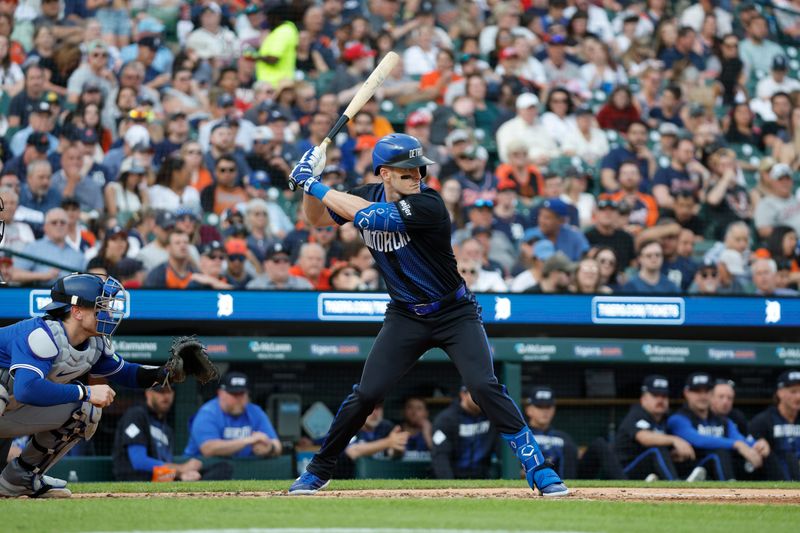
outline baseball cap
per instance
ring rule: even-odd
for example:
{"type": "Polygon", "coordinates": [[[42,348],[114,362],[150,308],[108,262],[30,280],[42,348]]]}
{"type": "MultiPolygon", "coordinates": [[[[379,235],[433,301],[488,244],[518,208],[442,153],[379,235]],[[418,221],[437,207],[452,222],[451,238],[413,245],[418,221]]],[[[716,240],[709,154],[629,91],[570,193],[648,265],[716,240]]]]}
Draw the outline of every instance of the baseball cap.
{"type": "Polygon", "coordinates": [[[116,278],[127,278],[132,276],[138,272],[144,270],[144,266],[142,262],[133,258],[124,257],[114,265],[110,267],[109,274],[116,278]]]}
{"type": "Polygon", "coordinates": [[[649,375],[644,378],[641,389],[642,392],[648,392],[652,394],[667,395],[669,394],[669,382],[667,378],[661,375],[653,374],[655,375],[649,375]]]}
{"type": "Polygon", "coordinates": [[[278,255],[283,255],[289,257],[288,251],[284,245],[280,243],[275,243],[268,247],[265,256],[268,261],[272,259],[278,255]]]}
{"type": "Polygon", "coordinates": [[[91,41],[87,44],[87,52],[92,53],[95,49],[107,50],[106,44],[100,39],[95,40],[91,41]]]}
{"type": "Polygon", "coordinates": [[[800,370],[795,369],[791,369],[784,372],[778,377],[777,384],[777,389],[785,388],[791,386],[800,384],[800,370]]]}
{"type": "Polygon", "coordinates": [[[547,199],[540,204],[540,209],[547,209],[551,211],[560,217],[565,217],[569,215],[569,206],[562,200],[558,198],[550,198],[552,199],[547,199]]]}
{"type": "Polygon", "coordinates": [[[156,219],[156,224],[160,227],[164,229],[168,229],[174,227],[176,220],[176,216],[171,212],[162,210],[157,213],[156,219]]]}
{"type": "Polygon", "coordinates": [[[273,109],[269,111],[266,122],[270,123],[281,120],[289,122],[289,118],[283,113],[277,109],[273,109]]]}
{"type": "Polygon", "coordinates": [[[97,134],[95,130],[91,128],[81,128],[79,135],[79,141],[86,144],[95,144],[99,141],[97,134]]]}
{"type": "Polygon", "coordinates": [[[538,407],[550,407],[555,405],[555,396],[551,387],[547,386],[535,386],[530,392],[527,402],[529,404],[538,407]]]}
{"type": "Polygon", "coordinates": [[[236,238],[228,240],[225,244],[225,250],[228,255],[244,255],[247,253],[248,249],[245,239],[236,238]]]}
{"type": "Polygon", "coordinates": [[[147,17],[140,20],[137,25],[137,33],[142,34],[159,34],[164,32],[165,28],[164,24],[157,19],[151,17],[147,17]]]}
{"type": "Polygon", "coordinates": [[[784,176],[789,176],[791,177],[793,173],[791,168],[787,164],[779,163],[774,165],[770,171],[770,178],[774,180],[779,179],[784,176]]]}
{"type": "Polygon", "coordinates": [[[345,46],[344,50],[342,53],[342,59],[347,62],[352,62],[363,58],[376,56],[376,52],[360,42],[352,42],[345,46]]]}
{"type": "Polygon", "coordinates": [[[265,189],[271,185],[271,178],[268,172],[262,170],[258,170],[251,172],[247,178],[247,184],[253,187],[261,189],[265,189]]]}
{"type": "Polygon", "coordinates": [[[554,45],[565,45],[567,41],[566,39],[563,35],[557,34],[559,35],[553,35],[550,39],[549,44],[554,45]]]}
{"type": "Polygon", "coordinates": [[[495,203],[491,200],[483,198],[479,198],[470,206],[473,208],[484,208],[493,209],[495,203]]]}
{"type": "Polygon", "coordinates": [[[474,226],[471,231],[471,236],[474,237],[479,234],[486,234],[491,235],[493,230],[489,227],[485,226],[474,226]]]}
{"type": "Polygon", "coordinates": [[[696,372],[689,375],[686,381],[685,388],[691,390],[710,390],[712,386],[712,380],[710,374],[703,372],[696,372]]]}
{"type": "Polygon", "coordinates": [[[661,136],[679,136],[679,128],[674,123],[668,122],[664,122],[659,126],[658,131],[661,136]]]}
{"type": "Polygon", "coordinates": [[[247,375],[240,372],[229,372],[224,376],[219,385],[219,389],[227,392],[233,394],[248,392],[249,388],[248,389],[249,381],[247,375]]]}
{"type": "Polygon", "coordinates": [[[470,133],[463,129],[455,129],[446,136],[445,142],[447,146],[452,147],[454,144],[462,142],[468,142],[470,139],[470,133]]]}
{"type": "Polygon", "coordinates": [[[33,105],[32,113],[44,113],[51,114],[51,106],[49,102],[42,100],[33,105]]]}
{"type": "Polygon", "coordinates": [[[354,152],[359,152],[365,150],[374,148],[378,140],[378,136],[366,134],[357,137],[355,146],[353,147],[354,152]]]}
{"type": "Polygon", "coordinates": [[[192,209],[186,206],[182,206],[177,208],[175,212],[174,212],[176,219],[180,219],[187,216],[195,220],[195,221],[199,221],[199,218],[196,212],[192,209]]]}
{"type": "Polygon", "coordinates": [[[106,230],[106,234],[105,236],[106,240],[107,240],[117,235],[122,235],[127,237],[128,233],[121,225],[115,225],[110,228],[106,230]]]}
{"type": "Polygon", "coordinates": [[[231,95],[227,93],[223,93],[218,97],[216,101],[217,107],[228,107],[234,105],[234,99],[231,95]]]}
{"type": "Polygon", "coordinates": [[[422,109],[418,109],[409,114],[406,120],[406,127],[414,127],[426,124],[430,124],[432,120],[432,115],[427,111],[422,109]]]}
{"type": "Polygon", "coordinates": [[[772,69],[775,70],[784,71],[788,70],[788,63],[786,57],[783,55],[775,55],[772,61],[772,69]]]}
{"type": "Polygon", "coordinates": [[[254,142],[260,142],[264,143],[272,141],[274,138],[274,134],[271,128],[264,126],[259,126],[255,128],[252,138],[254,142]]]}
{"type": "Polygon", "coordinates": [[[575,114],[576,116],[585,115],[594,115],[594,113],[591,107],[587,105],[581,105],[575,110],[575,114]]]}
{"type": "Polygon", "coordinates": [[[215,2],[208,2],[210,3],[204,5],[200,8],[200,12],[203,13],[207,11],[211,11],[217,14],[221,14],[222,10],[219,5],[215,2]]]}
{"type": "Polygon", "coordinates": [[[134,148],[140,145],[149,148],[150,144],[150,135],[146,127],[139,125],[133,125],[129,127],[124,136],[125,144],[134,148]]]}
{"type": "Polygon", "coordinates": [[[568,273],[572,273],[576,267],[563,252],[557,250],[550,258],[545,261],[542,271],[543,276],[547,276],[552,273],[558,271],[568,273]]]}
{"type": "Polygon", "coordinates": [[[532,256],[544,262],[550,259],[556,252],[554,244],[548,239],[539,239],[533,246],[532,252],[532,256]]]}
{"type": "Polygon", "coordinates": [[[161,41],[158,37],[149,35],[140,38],[137,43],[139,46],[143,46],[155,51],[162,45],[161,41]]]}
{"type": "Polygon", "coordinates": [[[200,255],[204,255],[206,256],[218,251],[225,251],[225,249],[221,242],[215,240],[202,245],[200,249],[200,255]]]}
{"type": "Polygon", "coordinates": [[[525,109],[539,105],[539,98],[535,94],[527,92],[529,93],[523,93],[518,96],[516,100],[516,109],[525,109]]]}
{"type": "Polygon", "coordinates": [[[94,80],[89,80],[84,83],[82,88],[83,92],[101,92],[101,86],[94,80]]]}
{"type": "Polygon", "coordinates": [[[332,164],[324,167],[322,171],[321,175],[336,174],[343,176],[345,175],[345,171],[340,165],[332,164]]]}
{"type": "Polygon", "coordinates": [[[34,132],[29,135],[26,141],[26,145],[32,146],[40,153],[45,153],[49,150],[50,146],[49,138],[47,134],[43,132],[34,132]]]}

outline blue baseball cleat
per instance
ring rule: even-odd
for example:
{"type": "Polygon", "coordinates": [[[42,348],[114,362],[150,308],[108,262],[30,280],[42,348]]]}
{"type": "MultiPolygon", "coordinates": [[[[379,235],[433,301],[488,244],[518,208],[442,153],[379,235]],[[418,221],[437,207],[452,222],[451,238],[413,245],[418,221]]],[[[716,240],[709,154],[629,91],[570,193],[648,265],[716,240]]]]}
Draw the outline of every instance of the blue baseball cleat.
{"type": "Polygon", "coordinates": [[[294,481],[289,490],[289,495],[312,495],[328,486],[331,480],[323,480],[310,472],[306,471],[294,481]]]}
{"type": "Polygon", "coordinates": [[[553,497],[551,498],[566,496],[569,494],[569,490],[565,484],[563,482],[552,484],[540,489],[540,494],[545,497],[553,497]]]}

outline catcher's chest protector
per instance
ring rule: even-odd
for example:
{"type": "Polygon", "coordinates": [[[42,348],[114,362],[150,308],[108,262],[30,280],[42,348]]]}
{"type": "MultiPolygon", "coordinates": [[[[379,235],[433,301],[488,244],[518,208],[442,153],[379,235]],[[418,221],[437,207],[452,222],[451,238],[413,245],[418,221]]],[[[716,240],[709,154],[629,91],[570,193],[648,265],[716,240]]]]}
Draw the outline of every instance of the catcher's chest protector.
{"type": "Polygon", "coordinates": [[[45,322],[53,335],[58,352],[47,378],[51,381],[58,383],[69,383],[86,373],[97,362],[104,352],[105,342],[102,337],[92,337],[88,340],[86,349],[80,350],[71,346],[61,324],[57,321],[46,320],[45,322]]]}

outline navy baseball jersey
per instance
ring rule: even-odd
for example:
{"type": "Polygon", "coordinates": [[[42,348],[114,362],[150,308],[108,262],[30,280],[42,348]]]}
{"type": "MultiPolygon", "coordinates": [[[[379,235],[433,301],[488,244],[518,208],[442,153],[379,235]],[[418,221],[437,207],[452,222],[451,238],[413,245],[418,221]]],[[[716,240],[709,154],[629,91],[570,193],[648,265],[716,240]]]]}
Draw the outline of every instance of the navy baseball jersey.
{"type": "MultiPolygon", "coordinates": [[[[406,231],[385,231],[356,227],[373,256],[386,284],[390,296],[396,301],[414,304],[437,301],[455,291],[463,282],[458,272],[450,242],[451,230],[449,214],[439,194],[431,188],[422,185],[421,193],[406,196],[394,203],[406,231]]],[[[348,193],[373,202],[386,203],[383,183],[365,185],[354,189],[348,193]]],[[[340,224],[347,221],[329,210],[333,219],[340,224]]]]}
{"type": "Polygon", "coordinates": [[[565,472],[565,468],[573,469],[574,461],[577,456],[577,447],[569,434],[551,427],[546,432],[535,428],[531,428],[542,453],[545,459],[556,466],[556,471],[564,477],[568,477],[565,472]]]}
{"type": "Polygon", "coordinates": [[[790,422],[781,415],[776,406],[771,406],[760,413],[750,422],[749,429],[753,438],[758,439],[763,438],[768,441],[772,450],[782,454],[794,454],[799,461],[800,459],[800,418],[794,422],[790,422]]]}
{"type": "MultiPolygon", "coordinates": [[[[263,432],[272,439],[277,439],[278,437],[266,413],[258,406],[252,403],[248,403],[243,414],[236,417],[222,411],[218,399],[214,398],[202,405],[192,421],[189,441],[183,454],[194,457],[201,456],[200,448],[206,441],[215,439],[230,440],[248,437],[255,432],[263,432]]],[[[253,457],[252,446],[248,445],[232,456],[235,457],[253,457]]]]}
{"type": "Polygon", "coordinates": [[[488,477],[492,454],[497,444],[497,433],[487,417],[482,414],[472,415],[463,410],[458,403],[454,403],[439,414],[433,422],[433,439],[432,462],[435,475],[438,479],[467,478],[484,478],[488,477]]]}
{"type": "Polygon", "coordinates": [[[652,431],[658,433],[667,433],[666,420],[666,416],[661,422],[657,422],[650,413],[645,410],[640,404],[634,404],[630,409],[618,427],[614,442],[615,446],[615,451],[622,465],[626,465],[648,449],[640,444],[636,439],[636,435],[639,431],[644,430],[652,431]]]}
{"type": "Polygon", "coordinates": [[[173,439],[173,430],[164,420],[158,417],[144,405],[137,405],[126,411],[118,423],[113,448],[113,471],[116,479],[149,481],[152,476],[152,467],[156,465],[173,462],[173,456],[171,446],[173,439]],[[148,460],[137,460],[135,454],[132,462],[131,453],[131,447],[135,449],[142,446],[144,455],[148,460]]]}

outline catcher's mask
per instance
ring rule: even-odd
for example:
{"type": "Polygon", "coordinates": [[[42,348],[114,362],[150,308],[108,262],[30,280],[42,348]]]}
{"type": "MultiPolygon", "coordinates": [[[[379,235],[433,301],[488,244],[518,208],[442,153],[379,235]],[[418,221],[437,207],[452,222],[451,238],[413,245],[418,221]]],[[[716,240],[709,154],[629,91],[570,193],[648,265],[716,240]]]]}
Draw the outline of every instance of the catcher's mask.
{"type": "Polygon", "coordinates": [[[60,309],[74,305],[85,308],[93,309],[97,319],[96,334],[110,337],[117,329],[123,318],[126,306],[127,293],[118,280],[112,277],[92,274],[72,274],[58,279],[51,289],[52,302],[43,309],[45,312],[60,309]]]}

